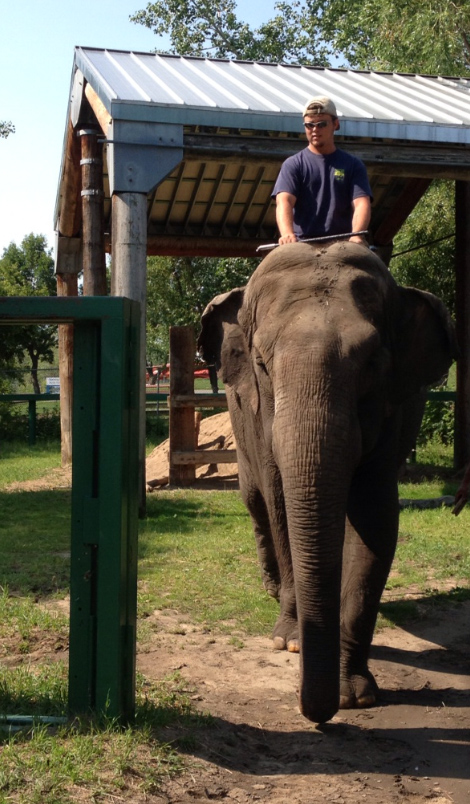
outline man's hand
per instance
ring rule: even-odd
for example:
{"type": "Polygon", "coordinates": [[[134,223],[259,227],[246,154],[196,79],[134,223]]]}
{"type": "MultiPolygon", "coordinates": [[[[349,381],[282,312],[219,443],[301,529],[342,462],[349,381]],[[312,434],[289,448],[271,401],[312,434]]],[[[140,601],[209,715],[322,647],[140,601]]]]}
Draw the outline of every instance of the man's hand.
{"type": "Polygon", "coordinates": [[[281,236],[279,239],[279,245],[283,245],[285,244],[297,242],[298,239],[296,235],[292,233],[281,236]]]}
{"type": "Polygon", "coordinates": [[[349,242],[352,242],[362,244],[367,246],[367,242],[364,236],[356,235],[349,238],[349,242]]]}

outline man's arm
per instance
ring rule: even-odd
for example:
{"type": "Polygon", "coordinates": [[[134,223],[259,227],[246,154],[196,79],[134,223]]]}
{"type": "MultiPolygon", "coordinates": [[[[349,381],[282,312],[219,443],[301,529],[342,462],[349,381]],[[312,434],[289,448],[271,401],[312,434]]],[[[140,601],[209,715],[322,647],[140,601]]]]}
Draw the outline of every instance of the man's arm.
{"type": "Polygon", "coordinates": [[[280,234],[279,243],[281,245],[298,241],[294,231],[294,209],[296,202],[296,197],[288,192],[281,192],[276,195],[276,220],[278,228],[280,234]]]}
{"type": "MultiPolygon", "coordinates": [[[[361,196],[353,200],[352,205],[353,209],[352,224],[352,231],[363,231],[368,229],[371,216],[371,202],[369,196],[361,196]]],[[[351,242],[364,243],[364,238],[359,236],[349,238],[351,242]]]]}

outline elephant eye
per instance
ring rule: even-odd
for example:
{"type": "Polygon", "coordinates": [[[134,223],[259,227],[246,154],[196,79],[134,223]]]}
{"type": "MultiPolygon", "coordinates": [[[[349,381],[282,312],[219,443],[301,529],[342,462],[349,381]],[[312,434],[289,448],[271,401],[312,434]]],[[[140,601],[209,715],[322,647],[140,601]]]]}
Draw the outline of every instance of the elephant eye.
{"type": "Polygon", "coordinates": [[[256,364],[266,373],[267,373],[266,365],[265,364],[262,357],[259,353],[255,353],[254,358],[256,364]]]}

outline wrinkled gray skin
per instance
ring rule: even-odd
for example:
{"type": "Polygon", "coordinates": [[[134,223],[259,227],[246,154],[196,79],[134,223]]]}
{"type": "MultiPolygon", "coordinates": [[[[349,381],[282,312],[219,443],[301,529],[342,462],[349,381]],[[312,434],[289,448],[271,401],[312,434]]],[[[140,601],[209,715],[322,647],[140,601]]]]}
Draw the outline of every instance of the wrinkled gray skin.
{"type": "Polygon", "coordinates": [[[206,361],[216,360],[226,389],[238,454],[241,492],[252,518],[265,589],[280,600],[280,613],[273,634],[276,649],[300,650],[300,709],[313,722],[326,722],[340,708],[368,706],[375,702],[377,687],[367,665],[380,599],[395,552],[398,526],[397,470],[413,445],[421,420],[426,386],[440,380],[457,354],[453,327],[444,305],[432,294],[398,287],[382,262],[363,245],[337,242],[327,248],[298,243],[277,247],[261,263],[246,286],[216,297],[204,311],[199,346],[206,361]]]}

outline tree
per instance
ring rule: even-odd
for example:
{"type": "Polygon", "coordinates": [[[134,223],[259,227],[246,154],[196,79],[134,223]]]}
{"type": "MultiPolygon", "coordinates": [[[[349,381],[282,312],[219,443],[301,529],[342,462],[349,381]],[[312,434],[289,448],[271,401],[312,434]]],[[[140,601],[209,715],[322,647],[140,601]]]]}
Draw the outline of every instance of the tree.
{"type": "Polygon", "coordinates": [[[432,184],[418,205],[409,216],[405,225],[396,237],[394,245],[395,256],[390,263],[391,270],[399,284],[419,287],[438,295],[444,302],[451,313],[455,315],[455,276],[453,268],[455,244],[454,236],[455,228],[455,211],[453,183],[440,180],[432,184]]]}
{"type": "Polygon", "coordinates": [[[227,0],[223,3],[210,0],[158,0],[147,4],[144,10],[137,11],[130,19],[153,30],[156,35],[169,34],[171,41],[171,52],[181,55],[206,56],[221,58],[281,62],[296,62],[311,65],[328,65],[328,49],[321,38],[320,20],[315,11],[317,3],[312,0],[292,0],[288,2],[281,0],[274,4],[275,16],[255,30],[236,17],[236,0],[227,0]]]}
{"type": "Polygon", "coordinates": [[[7,138],[10,134],[15,132],[15,127],[11,121],[0,121],[0,138],[7,138]]]}
{"type": "Polygon", "coordinates": [[[375,0],[322,0],[315,4],[315,16],[320,12],[321,31],[331,50],[346,60],[350,67],[447,75],[468,75],[470,71],[470,5],[467,0],[375,0]]]}
{"type": "MultiPolygon", "coordinates": [[[[23,239],[20,248],[13,242],[4,250],[0,263],[0,294],[6,296],[56,296],[56,285],[53,271],[54,263],[45,236],[30,234],[23,239]]],[[[57,344],[57,329],[47,325],[30,325],[19,327],[9,327],[8,342],[0,344],[0,360],[2,364],[12,366],[13,362],[23,363],[26,357],[29,356],[31,377],[35,394],[41,393],[38,378],[38,367],[41,360],[52,363],[54,359],[54,349],[57,344]]]]}
{"type": "Polygon", "coordinates": [[[258,261],[253,259],[238,259],[182,258],[151,257],[148,261],[147,300],[147,359],[153,364],[167,363],[169,353],[169,327],[173,325],[193,325],[196,333],[199,329],[201,316],[206,306],[213,297],[236,286],[244,285],[253,271],[258,261]]]}

